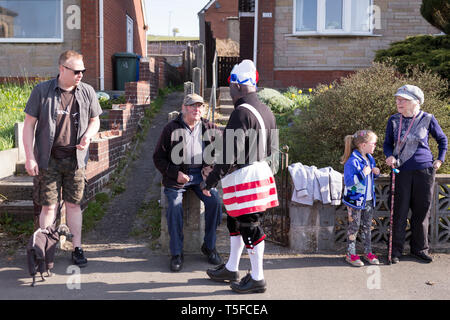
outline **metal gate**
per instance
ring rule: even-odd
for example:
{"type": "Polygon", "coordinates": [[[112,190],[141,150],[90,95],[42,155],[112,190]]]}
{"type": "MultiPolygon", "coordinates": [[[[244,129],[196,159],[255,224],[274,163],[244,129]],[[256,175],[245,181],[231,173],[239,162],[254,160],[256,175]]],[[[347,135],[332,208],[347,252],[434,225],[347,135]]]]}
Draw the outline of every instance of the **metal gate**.
{"type": "Polygon", "coordinates": [[[220,57],[219,55],[218,60],[218,83],[219,87],[223,86],[225,87],[229,86],[228,82],[228,78],[234,65],[240,62],[240,58],[238,57],[220,57]]]}
{"type": "Polygon", "coordinates": [[[292,191],[292,187],[290,181],[289,182],[290,176],[288,170],[289,163],[288,162],[288,156],[289,146],[283,146],[279,153],[279,170],[275,177],[278,196],[279,206],[274,208],[268,209],[263,215],[262,224],[264,231],[266,234],[266,240],[285,246],[289,246],[289,231],[290,227],[289,208],[290,195],[292,191]]]}

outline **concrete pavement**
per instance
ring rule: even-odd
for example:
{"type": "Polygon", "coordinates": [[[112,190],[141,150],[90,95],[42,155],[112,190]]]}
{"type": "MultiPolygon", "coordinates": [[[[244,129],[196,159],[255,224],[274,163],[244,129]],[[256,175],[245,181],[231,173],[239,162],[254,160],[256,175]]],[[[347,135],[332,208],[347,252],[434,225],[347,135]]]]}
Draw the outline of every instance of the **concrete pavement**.
{"type": "MultiPolygon", "coordinates": [[[[394,265],[366,266],[359,268],[348,266],[341,255],[267,254],[264,261],[264,273],[269,289],[262,294],[239,295],[231,291],[228,284],[217,283],[208,279],[205,270],[211,267],[200,253],[185,256],[184,268],[178,273],[170,272],[168,255],[152,251],[143,244],[126,244],[102,244],[85,246],[85,251],[90,263],[86,268],[79,269],[70,265],[70,252],[59,251],[55,263],[54,276],[43,282],[38,281],[35,288],[30,287],[31,279],[28,275],[25,252],[20,251],[12,259],[0,261],[0,299],[52,299],[70,300],[75,299],[135,299],[240,300],[275,300],[338,299],[348,300],[359,299],[401,299],[450,299],[450,254],[434,254],[434,263],[424,264],[406,255],[399,264],[394,265]]],[[[244,252],[240,266],[242,277],[251,266],[248,257],[244,252]]]]}

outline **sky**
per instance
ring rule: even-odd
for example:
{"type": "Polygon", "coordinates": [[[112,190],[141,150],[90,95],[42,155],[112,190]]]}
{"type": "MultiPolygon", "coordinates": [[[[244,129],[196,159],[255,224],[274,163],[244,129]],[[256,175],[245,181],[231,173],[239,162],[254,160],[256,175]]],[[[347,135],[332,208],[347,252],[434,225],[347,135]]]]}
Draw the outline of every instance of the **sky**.
{"type": "Polygon", "coordinates": [[[172,29],[177,27],[180,31],[176,36],[190,36],[199,37],[199,23],[197,14],[210,0],[145,0],[145,3],[149,27],[148,34],[156,35],[173,36],[172,29]]]}

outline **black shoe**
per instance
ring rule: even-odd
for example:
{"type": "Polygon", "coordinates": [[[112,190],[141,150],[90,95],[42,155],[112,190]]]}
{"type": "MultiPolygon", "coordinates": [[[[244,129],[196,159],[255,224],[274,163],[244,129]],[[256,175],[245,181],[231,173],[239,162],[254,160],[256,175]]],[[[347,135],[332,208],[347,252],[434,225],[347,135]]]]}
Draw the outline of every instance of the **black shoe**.
{"type": "Polygon", "coordinates": [[[233,282],[238,281],[239,277],[239,272],[236,272],[230,271],[226,268],[225,264],[220,264],[217,268],[213,269],[208,269],[206,272],[208,275],[212,280],[221,282],[228,281],[233,282]]]}
{"type": "Polygon", "coordinates": [[[264,279],[259,281],[253,280],[250,273],[248,273],[239,283],[235,282],[230,285],[231,289],[235,292],[240,293],[264,293],[266,290],[266,283],[264,279]]]}
{"type": "Polygon", "coordinates": [[[412,253],[411,251],[411,256],[412,256],[418,259],[423,262],[427,263],[431,263],[433,260],[431,256],[423,252],[416,253],[412,253]]]}
{"type": "Polygon", "coordinates": [[[84,255],[84,253],[82,249],[78,247],[76,247],[74,251],[72,253],[72,262],[79,267],[85,267],[87,264],[87,260],[84,255]]]}
{"type": "Polygon", "coordinates": [[[184,258],[183,254],[179,255],[173,255],[171,259],[170,265],[170,269],[175,272],[177,272],[181,270],[183,265],[184,258]]]}
{"type": "Polygon", "coordinates": [[[223,260],[217,251],[216,248],[212,249],[213,250],[207,248],[204,242],[201,248],[202,253],[208,257],[208,261],[210,264],[219,265],[223,263],[223,260]]]}

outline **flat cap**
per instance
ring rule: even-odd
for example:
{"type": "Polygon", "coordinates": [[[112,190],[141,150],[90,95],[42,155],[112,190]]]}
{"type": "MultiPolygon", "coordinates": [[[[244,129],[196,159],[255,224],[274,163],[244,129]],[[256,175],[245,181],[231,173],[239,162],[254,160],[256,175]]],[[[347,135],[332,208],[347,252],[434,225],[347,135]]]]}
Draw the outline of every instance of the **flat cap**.
{"type": "Polygon", "coordinates": [[[413,85],[405,85],[399,88],[394,96],[399,96],[409,100],[418,100],[422,105],[424,102],[424,94],[422,90],[418,87],[413,85]]]}
{"type": "Polygon", "coordinates": [[[196,103],[202,103],[203,105],[204,101],[203,98],[201,96],[194,93],[192,94],[190,94],[186,95],[183,101],[183,105],[188,106],[192,105],[196,103]]]}

